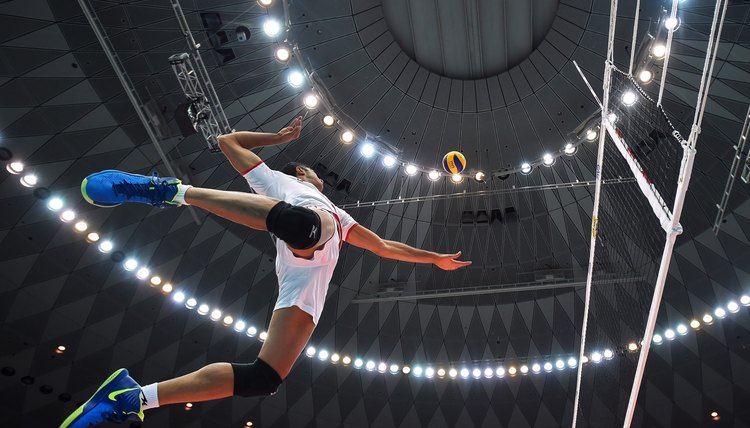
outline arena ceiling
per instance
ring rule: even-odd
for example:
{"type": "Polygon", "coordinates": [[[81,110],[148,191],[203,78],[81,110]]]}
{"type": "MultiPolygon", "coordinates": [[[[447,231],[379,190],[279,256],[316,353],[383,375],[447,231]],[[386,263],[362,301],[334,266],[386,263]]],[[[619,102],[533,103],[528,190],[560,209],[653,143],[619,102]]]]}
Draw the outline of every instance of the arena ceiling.
{"type": "MultiPolygon", "coordinates": [[[[432,299],[394,301],[386,297],[454,291],[470,288],[532,283],[548,276],[573,281],[587,266],[592,189],[587,187],[530,192],[512,188],[584,181],[593,178],[594,145],[582,145],[575,156],[559,158],[553,167],[537,167],[530,175],[455,184],[446,178],[432,183],[423,172],[414,177],[361,156],[354,145],[341,145],[337,129],[321,126],[321,111],[308,113],[300,141],[258,153],[274,168],[296,159],[314,166],[327,177],[329,198],[340,204],[487,190],[508,190],[490,197],[465,197],[349,209],[355,219],[383,236],[442,252],[461,250],[475,265],[449,274],[433,268],[382,260],[351,247],[343,251],[325,310],[311,342],[321,348],[397,364],[481,367],[576,355],[583,313],[581,287],[432,299]],[[494,221],[478,222],[477,211],[494,212],[494,221]]],[[[572,63],[575,59],[598,92],[601,88],[610,2],[606,0],[533,1],[555,11],[548,31],[527,22],[534,35],[501,60],[482,53],[459,65],[461,46],[481,46],[485,34],[458,20],[445,21],[438,30],[414,20],[398,24],[387,13],[418,1],[289,2],[289,39],[299,47],[297,56],[329,95],[340,124],[393,150],[401,160],[433,169],[448,150],[461,149],[473,170],[499,171],[559,150],[598,107],[572,63]],[[445,40],[471,30],[477,40],[445,40]],[[440,63],[429,63],[436,48],[447,54],[440,63]]],[[[115,242],[117,250],[138,259],[189,295],[262,328],[267,324],[276,295],[272,242],[266,236],[195,210],[124,206],[108,210],[86,206],[77,190],[83,176],[108,167],[143,173],[167,171],[76,2],[13,0],[0,2],[0,145],[37,172],[41,184],[115,242]]],[[[193,370],[208,362],[253,360],[261,343],[188,310],[143,283],[58,220],[40,197],[3,170],[0,174],[0,366],[0,407],[13,426],[54,426],[113,369],[127,366],[137,379],[148,382],[193,370]],[[53,353],[58,344],[68,347],[63,355],[53,353]]],[[[149,412],[150,426],[243,426],[248,419],[260,426],[565,426],[571,424],[575,370],[494,380],[439,380],[366,372],[303,357],[276,396],[262,399],[234,399],[149,412]]],[[[738,1],[730,3],[694,173],[658,323],[662,329],[707,313],[750,290],[750,186],[737,182],[723,229],[716,238],[711,228],[750,98],[750,5],[738,1]]],[[[750,426],[750,317],[743,311],[652,350],[637,413],[638,426],[707,426],[714,410],[726,426],[750,426]]],[[[194,0],[181,2],[233,128],[274,132],[304,111],[302,92],[286,83],[289,66],[273,60],[274,42],[261,32],[266,15],[284,16],[280,4],[266,11],[252,1],[194,0]],[[240,24],[252,33],[246,42],[221,41],[220,30],[230,38],[240,24]]],[[[166,58],[187,49],[167,0],[92,2],[140,96],[163,121],[161,142],[173,166],[193,185],[244,191],[246,183],[195,134],[184,138],[174,117],[184,99],[166,58]]],[[[714,3],[688,0],[680,3],[681,24],[675,35],[664,105],[678,130],[688,135],[714,3]]],[[[615,59],[623,67],[630,49],[634,2],[621,3],[615,59]]],[[[658,16],[658,2],[643,2],[640,25],[642,35],[658,16]]],[[[585,422],[597,427],[610,416],[604,411],[585,422]]],[[[432,12],[452,3],[440,0],[432,12]]]]}

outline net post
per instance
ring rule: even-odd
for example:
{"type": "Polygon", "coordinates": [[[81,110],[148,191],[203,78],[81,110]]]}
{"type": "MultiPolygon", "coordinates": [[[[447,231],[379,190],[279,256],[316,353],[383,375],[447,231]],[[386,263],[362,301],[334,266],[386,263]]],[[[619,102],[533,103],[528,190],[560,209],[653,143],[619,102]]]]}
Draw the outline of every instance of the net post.
{"type": "MultiPolygon", "coordinates": [[[[671,52],[671,47],[673,39],[674,29],[668,29],[668,33],[667,42],[664,61],[658,96],[657,106],[661,106],[664,88],[665,87],[666,77],[668,69],[668,65],[671,52]]],[[[679,0],[672,0],[672,5],[670,13],[670,19],[676,19],[677,8],[679,0]]]]}
{"type": "Polygon", "coordinates": [[[628,73],[629,77],[633,75],[633,68],[636,50],[635,48],[637,41],[637,37],[639,22],[640,4],[640,0],[636,0],[635,15],[634,21],[632,42],[630,48],[631,52],[628,73]]]}

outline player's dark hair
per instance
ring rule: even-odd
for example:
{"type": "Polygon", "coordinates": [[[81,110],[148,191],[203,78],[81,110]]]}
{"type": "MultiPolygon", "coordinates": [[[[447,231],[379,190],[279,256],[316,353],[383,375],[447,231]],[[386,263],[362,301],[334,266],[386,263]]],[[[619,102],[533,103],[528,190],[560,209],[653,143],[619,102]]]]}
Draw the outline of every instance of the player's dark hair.
{"type": "Polygon", "coordinates": [[[308,169],[310,168],[306,165],[298,162],[288,162],[281,170],[281,172],[285,174],[289,175],[293,177],[297,177],[296,168],[300,167],[308,169]]]}

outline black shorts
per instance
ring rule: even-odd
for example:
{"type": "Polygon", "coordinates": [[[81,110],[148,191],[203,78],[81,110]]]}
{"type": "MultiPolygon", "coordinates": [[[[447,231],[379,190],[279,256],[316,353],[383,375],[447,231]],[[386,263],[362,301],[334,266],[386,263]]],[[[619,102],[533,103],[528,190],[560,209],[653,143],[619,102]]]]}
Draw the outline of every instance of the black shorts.
{"type": "Polygon", "coordinates": [[[311,209],[292,205],[282,200],[271,209],[266,219],[267,230],[283,241],[292,248],[302,250],[313,248],[317,245],[321,237],[321,219],[317,212],[311,209]]]}

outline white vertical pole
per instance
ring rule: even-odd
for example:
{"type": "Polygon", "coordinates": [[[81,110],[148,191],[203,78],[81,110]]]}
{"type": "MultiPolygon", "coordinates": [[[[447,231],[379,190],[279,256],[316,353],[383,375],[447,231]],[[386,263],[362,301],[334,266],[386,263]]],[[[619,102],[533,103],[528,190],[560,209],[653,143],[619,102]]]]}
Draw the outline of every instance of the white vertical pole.
{"type": "MultiPolygon", "coordinates": [[[[660,84],[658,98],[657,102],[657,106],[661,106],[661,105],[668,67],[669,60],[671,52],[671,48],[673,37],[674,30],[668,30],[668,35],[666,48],[664,62],[660,84]]],[[[677,8],[679,0],[672,0],[672,7],[670,13],[670,19],[676,19],[677,8]]]]}
{"type": "Polygon", "coordinates": [[[594,265],[599,209],[601,191],[604,150],[606,138],[605,123],[608,119],[609,110],[608,106],[609,102],[612,69],[613,65],[614,40],[617,16],[618,0],[611,0],[607,58],[606,57],[603,87],[603,95],[602,110],[596,168],[596,182],[594,196],[594,204],[592,214],[592,219],[589,261],[584,302],[584,314],[578,362],[572,426],[576,427],[579,410],[580,391],[583,366],[583,357],[585,353],[585,344],[588,325],[588,313],[590,306],[590,299],[594,265]]]}
{"type": "Polygon", "coordinates": [[[631,76],[633,75],[633,68],[636,50],[637,38],[639,22],[640,4],[640,0],[636,1],[632,41],[630,49],[631,51],[628,75],[631,76]]]}

